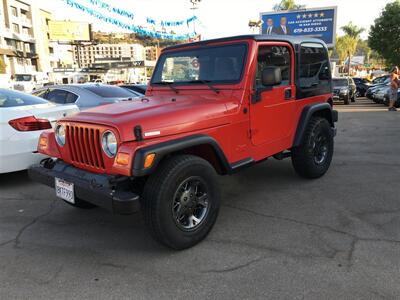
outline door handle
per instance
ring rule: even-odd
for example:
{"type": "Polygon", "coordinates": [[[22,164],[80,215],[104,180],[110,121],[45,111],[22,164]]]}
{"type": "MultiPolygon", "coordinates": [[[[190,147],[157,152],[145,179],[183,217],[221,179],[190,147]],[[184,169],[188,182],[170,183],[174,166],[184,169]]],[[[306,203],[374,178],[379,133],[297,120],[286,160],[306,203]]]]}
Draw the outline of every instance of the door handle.
{"type": "Polygon", "coordinates": [[[292,99],[292,89],[290,88],[288,88],[284,90],[284,96],[285,100],[289,100],[292,99]]]}

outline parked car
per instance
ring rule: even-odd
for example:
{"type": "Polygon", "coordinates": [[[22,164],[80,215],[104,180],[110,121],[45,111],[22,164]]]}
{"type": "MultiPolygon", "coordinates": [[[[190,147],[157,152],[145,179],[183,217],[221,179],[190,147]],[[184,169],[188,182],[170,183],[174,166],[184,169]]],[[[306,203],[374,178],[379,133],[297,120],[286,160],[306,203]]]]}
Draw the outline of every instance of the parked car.
{"type": "Polygon", "coordinates": [[[59,121],[55,130],[42,133],[38,151],[55,158],[31,167],[29,173],[32,179],[55,188],[55,194],[72,206],[82,208],[101,206],[117,213],[130,214],[142,207],[146,222],[152,234],[159,242],[174,249],[184,249],[195,245],[206,237],[216,221],[220,205],[220,187],[216,174],[230,174],[272,157],[280,160],[291,157],[293,167],[299,175],[309,179],[323,176],[328,170],[333,156],[335,127],[338,115],[332,108],[332,84],[328,50],[323,41],[306,37],[246,35],[172,46],[164,49],[154,70],[145,101],[123,102],[91,109],[59,121]],[[197,57],[201,64],[179,63],[192,57],[197,57]]]}
{"type": "Polygon", "coordinates": [[[374,95],[378,89],[388,85],[390,85],[390,78],[386,76],[383,76],[384,80],[380,80],[379,83],[372,84],[369,89],[368,89],[366,93],[366,97],[369,99],[374,100],[374,95]]]}
{"type": "Polygon", "coordinates": [[[141,84],[124,84],[119,86],[133,91],[139,93],[143,95],[145,95],[147,89],[147,85],[141,84]]]}
{"type": "MultiPolygon", "coordinates": [[[[400,108],[400,89],[398,89],[397,96],[397,101],[395,103],[395,107],[400,108]]],[[[387,106],[389,106],[389,95],[387,92],[384,96],[383,104],[387,106]]]]}
{"type": "Polygon", "coordinates": [[[377,85],[385,83],[389,78],[390,81],[390,75],[382,75],[384,76],[380,76],[372,80],[372,85],[377,85]]]}
{"type": "Polygon", "coordinates": [[[379,104],[383,104],[384,102],[385,95],[389,93],[390,87],[390,85],[383,85],[385,86],[381,86],[374,90],[372,97],[374,102],[379,104]]]}
{"type": "Polygon", "coordinates": [[[61,104],[65,104],[74,103],[82,110],[101,105],[113,103],[125,100],[132,100],[142,96],[141,94],[116,86],[109,85],[88,83],[88,84],[58,85],[46,87],[33,92],[33,95],[40,97],[54,103],[61,104]]]}
{"type": "Polygon", "coordinates": [[[371,83],[367,80],[363,78],[353,77],[354,82],[356,85],[356,95],[359,97],[365,97],[366,92],[371,85],[371,83]]]}
{"type": "Polygon", "coordinates": [[[355,102],[356,100],[356,86],[352,78],[346,77],[343,77],[339,78],[333,78],[332,82],[333,84],[333,99],[336,100],[342,100],[347,106],[350,102],[355,102]]]}
{"type": "Polygon", "coordinates": [[[5,173],[23,170],[27,169],[31,165],[37,163],[47,156],[36,153],[39,137],[43,130],[52,128],[57,120],[61,118],[79,111],[76,105],[72,104],[61,106],[53,104],[43,99],[24,93],[12,90],[0,89],[0,161],[0,173],[5,173]]]}
{"type": "Polygon", "coordinates": [[[14,80],[13,87],[14,90],[21,91],[26,93],[30,93],[42,87],[43,87],[43,85],[49,81],[47,75],[43,73],[39,73],[33,74],[16,74],[13,76],[14,80]]]}

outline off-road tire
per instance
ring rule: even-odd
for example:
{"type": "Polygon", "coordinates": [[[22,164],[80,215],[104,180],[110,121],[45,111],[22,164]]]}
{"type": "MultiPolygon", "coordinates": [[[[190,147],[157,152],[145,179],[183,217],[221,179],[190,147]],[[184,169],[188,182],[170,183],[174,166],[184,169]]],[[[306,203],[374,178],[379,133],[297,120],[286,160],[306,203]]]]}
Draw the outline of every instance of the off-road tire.
{"type": "Polygon", "coordinates": [[[301,145],[292,149],[292,164],[295,170],[300,176],[313,179],[323,176],[329,168],[332,159],[334,148],[333,132],[330,123],[325,118],[317,117],[313,117],[309,122],[303,137],[301,145]],[[316,140],[320,138],[322,136],[326,145],[326,157],[319,163],[316,162],[316,156],[315,152],[316,146],[316,140]]]}
{"type": "Polygon", "coordinates": [[[220,189],[218,184],[217,175],[213,167],[205,160],[199,157],[191,155],[174,155],[161,162],[156,172],[149,176],[146,182],[143,192],[143,198],[142,202],[145,221],[153,237],[159,242],[175,250],[180,250],[194,246],[205,238],[214,225],[218,214],[220,203],[220,189]],[[191,178],[200,178],[207,186],[208,201],[209,209],[203,220],[198,226],[192,230],[185,230],[179,227],[176,220],[173,215],[173,202],[181,184],[191,178]]]}
{"type": "Polygon", "coordinates": [[[85,209],[92,209],[97,207],[97,206],[93,204],[76,197],[75,198],[75,203],[71,203],[67,201],[63,200],[66,203],[76,208],[85,209]]]}

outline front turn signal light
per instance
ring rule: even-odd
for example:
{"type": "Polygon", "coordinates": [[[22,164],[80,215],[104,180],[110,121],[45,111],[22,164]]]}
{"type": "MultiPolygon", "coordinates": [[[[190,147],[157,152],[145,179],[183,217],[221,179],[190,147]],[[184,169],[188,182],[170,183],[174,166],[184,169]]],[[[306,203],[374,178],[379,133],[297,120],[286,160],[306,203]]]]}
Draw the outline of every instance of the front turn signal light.
{"type": "Polygon", "coordinates": [[[144,166],[145,170],[146,168],[150,168],[152,165],[154,161],[156,155],[155,153],[151,153],[147,155],[144,161],[144,166]]]}
{"type": "Polygon", "coordinates": [[[118,153],[116,159],[116,163],[120,165],[128,165],[129,163],[129,158],[130,158],[129,154],[125,153],[118,153]]]}
{"type": "Polygon", "coordinates": [[[48,145],[48,141],[47,137],[40,137],[39,142],[39,148],[42,149],[46,149],[48,145]]]}

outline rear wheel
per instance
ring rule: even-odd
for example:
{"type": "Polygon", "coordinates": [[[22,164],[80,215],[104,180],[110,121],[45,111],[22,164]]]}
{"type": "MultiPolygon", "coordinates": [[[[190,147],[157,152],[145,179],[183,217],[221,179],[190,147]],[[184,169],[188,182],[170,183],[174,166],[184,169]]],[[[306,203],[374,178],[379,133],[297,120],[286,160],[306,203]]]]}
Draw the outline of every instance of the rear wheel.
{"type": "Polygon", "coordinates": [[[318,117],[314,117],[310,120],[305,133],[301,145],[292,149],[292,163],[295,170],[300,176],[308,178],[317,178],[323,176],[329,168],[332,159],[334,146],[333,133],[330,124],[326,119],[318,117]]]}
{"type": "Polygon", "coordinates": [[[213,167],[205,160],[195,156],[189,155],[177,155],[169,158],[161,164],[156,172],[149,177],[145,185],[143,195],[143,202],[146,223],[151,233],[156,240],[169,247],[178,250],[191,247],[195,245],[205,238],[213,226],[217,217],[220,204],[219,187],[217,181],[217,175],[213,167]]]}

